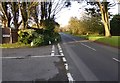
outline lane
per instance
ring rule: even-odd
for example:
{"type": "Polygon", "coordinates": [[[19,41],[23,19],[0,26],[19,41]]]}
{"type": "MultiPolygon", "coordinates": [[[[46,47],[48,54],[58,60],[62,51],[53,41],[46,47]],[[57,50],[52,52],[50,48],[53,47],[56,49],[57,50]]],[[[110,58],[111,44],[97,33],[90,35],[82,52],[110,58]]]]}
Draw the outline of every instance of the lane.
{"type": "Polygon", "coordinates": [[[114,48],[102,46],[103,45],[98,44],[88,41],[87,41],[82,38],[75,37],[67,34],[61,33],[60,32],[62,40],[62,45],[61,43],[63,50],[64,54],[67,60],[70,67],[70,71],[73,75],[73,78],[77,81],[99,81],[97,80],[104,81],[117,81],[118,79],[118,62],[116,62],[116,61],[112,59],[114,58],[118,58],[118,50],[114,48]],[[82,45],[83,44],[85,45],[82,45]]]}
{"type": "MultiPolygon", "coordinates": [[[[97,51],[97,53],[102,53],[102,55],[112,58],[115,57],[113,58],[118,58],[118,54],[120,50],[116,48],[111,47],[99,44],[91,42],[92,41],[88,41],[83,38],[81,38],[70,35],[62,33],[60,34],[65,36],[65,40],[62,40],[64,41],[62,42],[66,42],[68,43],[72,41],[73,43],[74,45],[74,43],[81,44],[84,46],[86,46],[86,47],[91,49],[97,51]],[[66,38],[66,37],[67,37],[67,38],[66,38]],[[66,40],[67,39],[67,41],[66,40]]],[[[64,39],[64,36],[63,38],[64,39]]]]}

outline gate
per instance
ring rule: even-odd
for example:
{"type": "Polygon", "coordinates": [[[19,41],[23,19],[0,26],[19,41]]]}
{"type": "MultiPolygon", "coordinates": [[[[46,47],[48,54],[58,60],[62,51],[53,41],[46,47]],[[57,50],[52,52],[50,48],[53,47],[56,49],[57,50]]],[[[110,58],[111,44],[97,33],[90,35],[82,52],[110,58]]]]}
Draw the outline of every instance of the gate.
{"type": "Polygon", "coordinates": [[[6,43],[14,43],[18,41],[18,37],[17,30],[16,29],[6,28],[0,28],[0,43],[3,43],[1,44],[6,43]]]}

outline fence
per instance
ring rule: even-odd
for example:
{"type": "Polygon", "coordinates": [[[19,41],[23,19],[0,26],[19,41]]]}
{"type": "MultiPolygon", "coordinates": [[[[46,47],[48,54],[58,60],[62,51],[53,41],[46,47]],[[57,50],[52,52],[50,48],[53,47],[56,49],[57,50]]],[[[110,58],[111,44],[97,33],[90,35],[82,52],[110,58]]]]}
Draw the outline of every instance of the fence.
{"type": "Polygon", "coordinates": [[[6,28],[0,28],[0,43],[14,43],[18,41],[18,37],[17,30],[16,29],[6,28]]]}

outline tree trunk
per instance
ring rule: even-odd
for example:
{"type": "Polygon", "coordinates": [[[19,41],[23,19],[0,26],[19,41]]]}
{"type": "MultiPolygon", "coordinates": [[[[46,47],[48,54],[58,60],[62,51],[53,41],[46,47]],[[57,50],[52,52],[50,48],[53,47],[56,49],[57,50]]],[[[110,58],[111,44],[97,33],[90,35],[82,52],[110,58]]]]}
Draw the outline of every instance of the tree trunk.
{"type": "Polygon", "coordinates": [[[105,32],[105,36],[108,37],[110,37],[111,36],[109,28],[109,25],[106,23],[104,23],[105,32]]]}
{"type": "Polygon", "coordinates": [[[110,31],[110,25],[108,11],[108,7],[107,9],[108,5],[106,2],[108,1],[105,2],[104,1],[102,5],[99,0],[98,1],[99,4],[98,5],[100,8],[102,19],[104,25],[105,31],[105,35],[106,37],[110,37],[111,36],[110,31]]]}

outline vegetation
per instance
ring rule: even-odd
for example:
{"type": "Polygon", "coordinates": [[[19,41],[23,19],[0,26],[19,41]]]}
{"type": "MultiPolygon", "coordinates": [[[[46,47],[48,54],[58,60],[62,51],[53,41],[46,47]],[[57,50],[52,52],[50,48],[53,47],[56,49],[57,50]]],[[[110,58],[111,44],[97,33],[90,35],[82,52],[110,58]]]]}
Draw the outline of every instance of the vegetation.
{"type": "MultiPolygon", "coordinates": [[[[51,0],[48,2],[43,0],[42,2],[0,2],[0,18],[2,21],[3,26],[4,24],[4,28],[7,28],[12,26],[20,32],[18,32],[19,34],[19,42],[21,42],[25,44],[31,44],[31,41],[34,45],[38,46],[44,44],[49,44],[49,41],[53,43],[60,40],[60,36],[58,33],[58,29],[59,25],[55,20],[56,16],[62,8],[67,7],[68,7],[72,4],[69,1],[65,0],[61,0],[57,1],[55,0],[51,0]],[[23,19],[19,21],[19,16],[23,17],[21,18],[23,19]],[[22,28],[19,30],[21,24],[22,28]],[[31,28],[30,25],[30,24],[33,24],[31,28]],[[24,30],[21,30],[22,29],[24,30]]],[[[116,30],[119,27],[116,27],[114,22],[119,22],[116,17],[118,17],[119,16],[114,16],[114,17],[111,21],[111,33],[110,32],[110,25],[109,18],[110,16],[108,11],[110,6],[111,6],[111,3],[106,0],[101,1],[99,0],[94,1],[96,2],[91,2],[88,0],[81,0],[87,2],[87,5],[90,5],[94,7],[92,8],[85,8],[87,15],[83,16],[83,19],[80,20],[76,18],[72,17],[70,21],[69,20],[69,25],[67,28],[70,33],[80,35],[87,35],[91,34],[98,35],[103,35],[103,34],[107,37],[111,36],[111,34],[112,32],[112,34],[116,35],[116,30]],[[97,10],[97,14],[96,12],[97,10]]],[[[119,30],[117,33],[118,34],[119,34],[119,30]]],[[[80,2],[79,0],[78,2],[80,2]]],[[[114,5],[113,3],[112,5],[114,5]]],[[[12,39],[11,37],[10,39],[12,39]]]]}
{"type": "Polygon", "coordinates": [[[119,29],[120,25],[120,15],[114,15],[111,21],[110,20],[111,25],[110,23],[111,27],[111,34],[114,35],[118,36],[119,35],[120,37],[120,27],[119,29]]]}
{"type": "Polygon", "coordinates": [[[113,36],[109,38],[107,37],[106,39],[106,37],[95,40],[98,42],[102,42],[100,43],[106,44],[112,46],[119,47],[120,49],[120,45],[119,42],[120,36],[113,36]]]}
{"type": "Polygon", "coordinates": [[[96,34],[94,35],[99,34],[97,35],[102,34],[104,34],[104,30],[101,20],[100,22],[100,18],[96,17],[86,17],[88,16],[84,17],[85,18],[80,20],[74,17],[71,18],[69,22],[69,24],[67,28],[68,31],[72,34],[86,35],[91,34],[96,34]]]}
{"type": "Polygon", "coordinates": [[[105,32],[105,36],[108,37],[110,37],[111,36],[110,29],[109,14],[108,11],[108,6],[110,5],[108,1],[107,3],[107,0],[103,0],[103,2],[100,2],[100,0],[95,1],[97,2],[90,2],[91,5],[97,5],[99,7],[101,14],[102,21],[104,25],[105,32]]]}
{"type": "MultiPolygon", "coordinates": [[[[90,13],[92,14],[90,15],[96,16],[96,15],[101,17],[102,22],[104,26],[105,35],[106,37],[110,37],[111,36],[110,29],[110,25],[109,18],[110,16],[108,11],[110,8],[110,7],[115,5],[115,3],[111,3],[107,0],[101,0],[103,1],[99,0],[92,1],[88,0],[83,0],[81,1],[86,1],[88,6],[89,5],[93,6],[93,8],[86,8],[86,9],[91,11],[92,12],[87,11],[90,13]],[[97,15],[96,13],[97,11],[97,15]],[[99,12],[99,13],[98,14],[98,12],[99,12]]],[[[80,1],[77,2],[80,3],[80,1]]]]}
{"type": "MultiPolygon", "coordinates": [[[[40,2],[0,2],[0,18],[2,21],[3,26],[4,24],[4,28],[10,28],[14,26],[14,28],[18,30],[19,35],[18,42],[20,42],[26,44],[30,44],[31,42],[35,45],[38,46],[42,44],[48,44],[49,41],[53,43],[56,41],[60,40],[60,37],[57,31],[58,31],[59,24],[56,22],[55,21],[55,17],[59,12],[62,8],[66,7],[66,1],[61,0],[57,1],[50,0],[49,2],[44,1],[40,2]],[[29,25],[34,23],[35,24],[35,28],[33,27],[29,27],[31,26],[29,25]],[[36,31],[30,31],[32,32],[30,34],[28,29],[34,30],[36,31]],[[23,17],[22,18],[22,20],[19,20],[19,16],[23,17]],[[22,27],[18,27],[21,25],[22,27]],[[41,34],[41,30],[42,28],[42,32],[41,34]],[[37,30],[35,29],[36,27],[37,29],[37,30]],[[20,30],[18,29],[20,28],[20,30]]],[[[9,38],[11,39],[13,38],[9,38]]],[[[9,40],[11,41],[13,40],[9,40]]]]}
{"type": "Polygon", "coordinates": [[[26,44],[28,45],[21,43],[17,43],[19,42],[11,44],[10,43],[4,44],[0,44],[0,48],[20,48],[23,47],[21,48],[26,47],[30,47],[30,44],[26,44]]]}
{"type": "MultiPolygon", "coordinates": [[[[35,32],[35,30],[31,29],[24,29],[26,30],[21,30],[18,32],[19,36],[19,37],[18,41],[23,43],[26,44],[30,44],[32,41],[35,45],[36,43],[37,38],[39,42],[42,43],[43,39],[42,35],[38,34],[40,33],[35,32]],[[34,40],[34,41],[33,42],[33,40],[34,40]],[[40,40],[41,40],[41,41],[40,42],[40,40]]],[[[37,45],[38,45],[38,44],[37,43],[37,45]]]]}
{"type": "Polygon", "coordinates": [[[88,35],[89,36],[83,35],[77,35],[77,36],[88,39],[89,40],[97,42],[108,45],[118,47],[120,48],[120,46],[119,42],[120,36],[116,36],[106,37],[102,36],[88,35]]]}
{"type": "Polygon", "coordinates": [[[37,30],[31,29],[24,29],[26,30],[21,30],[18,32],[19,36],[19,40],[18,41],[25,44],[31,44],[32,42],[33,46],[47,45],[50,43],[48,42],[54,43],[60,40],[60,36],[57,32],[53,32],[51,33],[50,31],[41,29],[41,32],[38,28],[37,30]]]}
{"type": "Polygon", "coordinates": [[[80,18],[80,20],[74,17],[71,18],[69,22],[69,24],[66,29],[67,30],[60,30],[63,31],[67,31],[66,33],[72,34],[74,35],[88,39],[92,41],[98,42],[103,44],[112,45],[110,46],[120,47],[118,39],[120,38],[119,36],[120,34],[120,28],[118,27],[120,24],[119,25],[120,21],[119,19],[120,17],[119,15],[117,15],[113,16],[112,20],[111,21],[111,25],[110,23],[111,31],[110,29],[108,30],[112,32],[111,33],[110,35],[109,33],[110,38],[107,36],[103,36],[106,35],[105,26],[101,20],[101,18],[99,14],[99,13],[94,12],[96,11],[95,9],[91,9],[90,11],[86,9],[87,12],[86,13],[83,17],[81,20],[80,18]],[[114,35],[116,36],[111,36],[111,34],[113,35],[114,35]]]}

